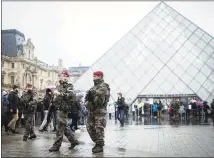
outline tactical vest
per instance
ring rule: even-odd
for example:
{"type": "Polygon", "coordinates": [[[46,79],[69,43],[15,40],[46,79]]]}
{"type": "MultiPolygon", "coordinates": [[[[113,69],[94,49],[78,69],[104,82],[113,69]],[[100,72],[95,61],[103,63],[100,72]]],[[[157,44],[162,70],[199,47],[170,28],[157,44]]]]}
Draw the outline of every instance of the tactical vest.
{"type": "Polygon", "coordinates": [[[23,113],[27,114],[31,114],[35,112],[36,110],[37,105],[36,105],[33,94],[28,94],[26,92],[22,98],[23,102],[24,102],[23,113]]]}
{"type": "Polygon", "coordinates": [[[56,108],[56,110],[59,110],[64,112],[68,112],[69,110],[69,106],[67,96],[61,95],[60,95],[56,96],[56,98],[54,100],[54,105],[56,108]]]}
{"type": "MultiPolygon", "coordinates": [[[[109,99],[110,99],[110,89],[109,86],[108,86],[108,89],[105,95],[104,107],[106,107],[108,102],[109,102],[109,99]]],[[[95,90],[95,91],[98,90],[101,87],[102,84],[106,84],[106,83],[103,82],[103,83],[100,84],[98,86],[95,86],[92,89],[95,90]]],[[[107,85],[109,85],[107,84],[107,85]]]]}

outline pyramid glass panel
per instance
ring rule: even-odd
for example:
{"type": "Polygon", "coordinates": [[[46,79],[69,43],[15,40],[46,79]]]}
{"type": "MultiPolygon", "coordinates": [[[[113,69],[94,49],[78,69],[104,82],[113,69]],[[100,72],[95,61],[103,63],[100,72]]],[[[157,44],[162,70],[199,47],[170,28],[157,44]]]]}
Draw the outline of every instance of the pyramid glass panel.
{"type": "Polygon", "coordinates": [[[207,100],[208,103],[211,103],[214,97],[214,95],[210,95],[210,96],[207,100]]]}
{"type": "Polygon", "coordinates": [[[213,83],[214,81],[214,71],[212,71],[211,76],[210,74],[209,78],[213,83]]]}
{"type": "Polygon", "coordinates": [[[192,90],[188,87],[187,86],[183,93],[184,94],[195,94],[193,90],[192,90]]]}
{"type": "Polygon", "coordinates": [[[213,69],[209,68],[205,63],[204,65],[201,69],[201,72],[207,77],[211,74],[212,70],[213,69]]]}
{"type": "Polygon", "coordinates": [[[213,93],[214,87],[214,82],[212,82],[212,81],[208,79],[204,82],[203,87],[211,93],[212,91],[213,93]]]}
{"type": "Polygon", "coordinates": [[[133,102],[137,97],[138,95],[155,94],[197,94],[202,100],[212,101],[214,94],[214,38],[175,10],[162,1],[157,7],[156,7],[125,35],[112,47],[96,62],[92,66],[89,70],[82,75],[74,84],[75,88],[87,91],[93,84],[92,77],[93,71],[102,70],[104,74],[104,80],[111,86],[111,98],[116,101],[117,97],[116,93],[121,92],[126,98],[130,98],[133,102]]]}
{"type": "Polygon", "coordinates": [[[198,92],[197,94],[201,97],[206,99],[204,100],[207,100],[210,94],[205,88],[201,87],[198,92]]]}

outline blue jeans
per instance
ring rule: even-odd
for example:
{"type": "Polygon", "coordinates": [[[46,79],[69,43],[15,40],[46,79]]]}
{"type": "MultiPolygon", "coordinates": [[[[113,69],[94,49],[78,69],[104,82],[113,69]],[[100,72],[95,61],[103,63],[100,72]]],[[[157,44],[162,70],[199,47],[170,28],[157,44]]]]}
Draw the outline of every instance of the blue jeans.
{"type": "Polygon", "coordinates": [[[85,116],[81,116],[80,119],[80,123],[81,125],[85,125],[85,116]]]}
{"type": "Polygon", "coordinates": [[[120,122],[121,125],[124,125],[124,110],[118,110],[118,117],[117,117],[120,122]]]}

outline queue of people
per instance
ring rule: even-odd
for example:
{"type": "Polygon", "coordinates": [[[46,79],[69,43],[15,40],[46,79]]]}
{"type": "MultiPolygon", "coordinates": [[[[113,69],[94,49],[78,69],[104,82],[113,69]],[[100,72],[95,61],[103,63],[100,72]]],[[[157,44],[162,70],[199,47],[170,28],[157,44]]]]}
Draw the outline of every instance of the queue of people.
{"type": "Polygon", "coordinates": [[[213,117],[213,121],[214,119],[214,98],[212,102],[209,106],[207,101],[199,102],[201,101],[192,100],[188,103],[176,101],[174,100],[168,105],[163,105],[161,101],[158,102],[154,102],[153,104],[145,102],[146,103],[140,102],[138,105],[134,104],[132,108],[132,115],[141,117],[144,116],[151,116],[154,118],[160,118],[162,114],[168,114],[170,119],[175,120],[181,120],[188,119],[191,117],[195,118],[196,117],[202,118],[203,116],[205,124],[207,121],[208,123],[208,117],[209,115],[213,117]]]}

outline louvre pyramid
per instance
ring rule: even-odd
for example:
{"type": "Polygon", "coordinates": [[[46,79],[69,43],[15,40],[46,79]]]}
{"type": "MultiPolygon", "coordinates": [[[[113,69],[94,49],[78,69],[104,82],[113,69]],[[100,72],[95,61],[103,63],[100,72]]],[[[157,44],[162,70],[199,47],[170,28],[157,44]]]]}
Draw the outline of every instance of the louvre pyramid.
{"type": "Polygon", "coordinates": [[[146,16],[111,48],[86,72],[74,83],[75,89],[84,90],[88,90],[93,84],[92,77],[93,71],[99,70],[103,71],[105,80],[111,87],[111,97],[115,101],[117,92],[122,92],[125,97],[134,100],[138,95],[157,94],[196,94],[202,99],[207,101],[210,103],[214,96],[214,38],[182,15],[163,2],[161,2],[146,16]]]}

